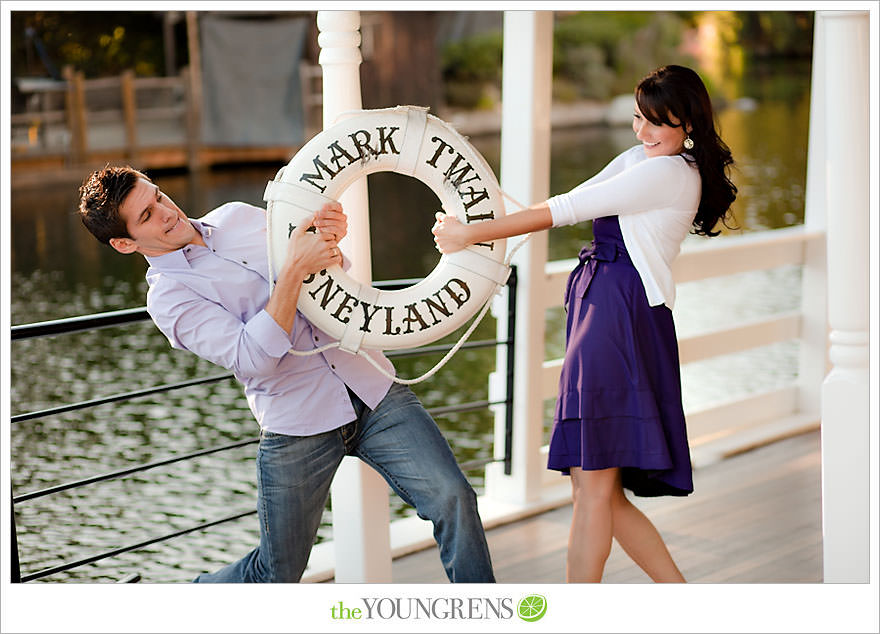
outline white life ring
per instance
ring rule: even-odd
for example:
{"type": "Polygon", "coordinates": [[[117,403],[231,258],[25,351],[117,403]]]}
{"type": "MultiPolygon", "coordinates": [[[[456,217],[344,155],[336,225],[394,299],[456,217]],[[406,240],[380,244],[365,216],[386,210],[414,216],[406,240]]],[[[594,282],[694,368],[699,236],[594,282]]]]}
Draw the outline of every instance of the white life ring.
{"type": "MultiPolygon", "coordinates": [[[[329,201],[338,199],[344,190],[357,179],[374,172],[390,171],[418,178],[438,196],[445,213],[456,216],[462,223],[474,223],[504,216],[505,210],[500,188],[492,169],[470,143],[448,124],[419,107],[401,106],[393,108],[361,111],[316,135],[304,145],[266,188],[270,289],[285,258],[289,236],[295,226],[329,201]]],[[[401,291],[383,291],[355,280],[336,265],[306,279],[298,301],[298,309],[318,328],[340,341],[340,348],[355,353],[361,348],[396,349],[425,345],[455,331],[479,310],[508,278],[510,268],[504,263],[505,239],[473,246],[453,254],[442,255],[436,268],[422,281],[401,291]]]]}

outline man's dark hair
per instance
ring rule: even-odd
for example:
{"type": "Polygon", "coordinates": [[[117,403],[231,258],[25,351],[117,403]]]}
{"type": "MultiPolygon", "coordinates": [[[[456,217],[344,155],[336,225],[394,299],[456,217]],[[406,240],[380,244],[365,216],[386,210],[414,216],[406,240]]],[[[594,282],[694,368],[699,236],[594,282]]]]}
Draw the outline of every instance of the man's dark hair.
{"type": "Polygon", "coordinates": [[[84,225],[101,243],[108,244],[111,238],[131,238],[119,213],[119,207],[140,178],[152,182],[147,176],[129,166],[108,166],[92,173],[80,187],[80,200],[78,212],[84,225]]]}

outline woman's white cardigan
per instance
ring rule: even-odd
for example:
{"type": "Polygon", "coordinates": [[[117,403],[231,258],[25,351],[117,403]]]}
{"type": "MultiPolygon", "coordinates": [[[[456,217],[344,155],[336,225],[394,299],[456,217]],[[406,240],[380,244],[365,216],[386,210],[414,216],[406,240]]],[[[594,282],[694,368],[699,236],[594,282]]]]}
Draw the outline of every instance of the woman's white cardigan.
{"type": "Polygon", "coordinates": [[[701,181],[697,167],[679,155],[647,158],[641,144],[620,154],[596,175],[567,193],[552,197],[548,202],[555,228],[601,217],[617,215],[625,246],[645,288],[650,306],[664,304],[672,310],[675,298],[675,287],[670,265],[680,251],[681,243],[691,230],[701,196],[701,181]]]}

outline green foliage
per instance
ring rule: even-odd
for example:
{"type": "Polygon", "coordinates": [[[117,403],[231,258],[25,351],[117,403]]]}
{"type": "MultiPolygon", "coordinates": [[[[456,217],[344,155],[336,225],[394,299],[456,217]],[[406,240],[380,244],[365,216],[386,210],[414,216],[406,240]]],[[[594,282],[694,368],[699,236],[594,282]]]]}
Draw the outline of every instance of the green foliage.
{"type": "Polygon", "coordinates": [[[502,46],[502,34],[498,32],[493,32],[450,43],[441,51],[442,76],[446,79],[468,82],[495,82],[501,80],[502,46]]]}
{"type": "Polygon", "coordinates": [[[607,99],[617,94],[630,92],[639,79],[656,66],[671,63],[692,64],[693,60],[680,51],[684,32],[689,27],[688,14],[661,12],[580,12],[557,17],[554,33],[554,81],[564,81],[578,87],[579,98],[607,99]]]}
{"type": "MultiPolygon", "coordinates": [[[[586,99],[605,99],[630,92],[635,84],[648,72],[659,65],[675,63],[699,67],[692,54],[698,54],[694,40],[697,23],[709,21],[715,26],[722,48],[717,52],[728,59],[720,71],[725,75],[741,76],[743,61],[748,57],[809,59],[812,48],[813,15],[810,11],[678,12],[656,11],[582,11],[556,13],[554,28],[553,81],[554,100],[567,101],[586,99]]],[[[448,102],[452,106],[475,107],[480,99],[486,100],[486,85],[494,85],[496,93],[501,88],[502,34],[493,33],[449,44],[442,52],[443,70],[448,102]]],[[[721,90],[713,84],[720,80],[707,72],[704,78],[712,95],[721,90]]]]}
{"type": "Polygon", "coordinates": [[[804,11],[775,11],[771,12],[740,12],[742,28],[739,38],[754,57],[796,57],[803,58],[811,56],[814,24],[814,12],[804,11]]]}
{"type": "Polygon", "coordinates": [[[554,91],[559,84],[568,87],[568,92],[573,93],[569,101],[585,98],[592,98],[603,99],[611,96],[617,82],[613,69],[609,67],[607,54],[601,45],[587,43],[578,43],[566,48],[556,45],[558,53],[554,55],[555,64],[554,75],[554,91]]]}
{"type": "MultiPolygon", "coordinates": [[[[689,26],[687,13],[643,12],[571,12],[557,14],[554,30],[554,97],[563,101],[572,101],[585,98],[605,99],[622,92],[629,92],[636,81],[652,68],[661,63],[688,63],[692,60],[679,52],[683,32],[689,26]]],[[[448,44],[441,53],[448,104],[455,106],[475,107],[480,99],[486,100],[486,84],[500,91],[503,41],[502,33],[490,33],[448,44]]]]}
{"type": "Polygon", "coordinates": [[[562,71],[567,65],[566,55],[570,51],[586,46],[596,47],[602,52],[605,61],[612,60],[619,42],[650,22],[652,13],[642,12],[577,12],[558,15],[554,28],[554,72],[562,71]]]}
{"type": "Polygon", "coordinates": [[[502,48],[501,33],[494,32],[450,43],[440,52],[441,73],[443,77],[443,86],[447,104],[464,108],[491,108],[494,104],[493,95],[501,85],[501,54],[502,48]]]}
{"type": "Polygon", "coordinates": [[[441,71],[444,81],[445,97],[447,104],[460,107],[481,109],[490,108],[494,105],[493,95],[501,84],[502,50],[502,35],[498,32],[493,32],[450,43],[441,51],[441,71]]]}
{"type": "Polygon", "coordinates": [[[164,58],[161,12],[137,11],[104,12],[74,11],[64,12],[38,11],[34,12],[12,12],[11,17],[12,71],[14,76],[47,76],[49,72],[38,51],[37,40],[41,43],[50,62],[60,72],[62,67],[69,64],[90,78],[117,75],[127,69],[133,69],[140,76],[155,76],[164,72],[164,58]],[[33,37],[28,36],[27,29],[32,29],[33,37]]]}

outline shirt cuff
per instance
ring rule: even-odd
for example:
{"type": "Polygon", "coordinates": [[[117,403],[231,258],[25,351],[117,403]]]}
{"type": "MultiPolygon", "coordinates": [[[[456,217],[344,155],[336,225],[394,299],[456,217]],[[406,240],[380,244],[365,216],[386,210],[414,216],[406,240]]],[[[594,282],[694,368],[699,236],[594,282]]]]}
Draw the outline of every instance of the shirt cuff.
{"type": "Polygon", "coordinates": [[[548,199],[547,203],[551,213],[552,227],[558,227],[575,223],[568,219],[573,215],[571,211],[571,202],[563,197],[565,195],[558,195],[548,199]]]}
{"type": "Polygon", "coordinates": [[[290,350],[291,346],[289,336],[267,311],[262,310],[249,320],[245,326],[245,332],[251,338],[270,356],[274,358],[281,358],[290,350]]]}

